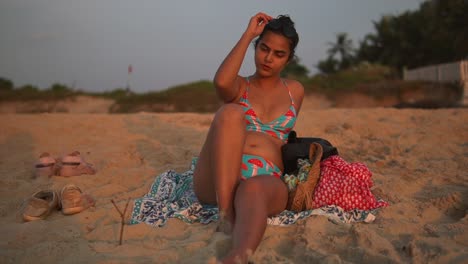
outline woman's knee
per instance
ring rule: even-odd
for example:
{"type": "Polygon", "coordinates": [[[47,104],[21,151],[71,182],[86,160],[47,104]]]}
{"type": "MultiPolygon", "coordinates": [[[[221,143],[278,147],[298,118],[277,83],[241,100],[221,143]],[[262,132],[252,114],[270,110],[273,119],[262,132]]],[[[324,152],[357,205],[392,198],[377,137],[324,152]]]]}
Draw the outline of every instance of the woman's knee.
{"type": "Polygon", "coordinates": [[[288,195],[287,187],[285,185],[281,180],[273,177],[273,176],[262,175],[253,177],[240,183],[236,191],[235,198],[235,207],[240,206],[246,206],[246,203],[255,206],[264,206],[269,215],[278,213],[285,209],[287,203],[288,195]]]}
{"type": "Polygon", "coordinates": [[[241,105],[230,103],[229,104],[225,104],[219,108],[219,109],[216,113],[214,120],[214,122],[221,123],[227,122],[232,123],[237,121],[240,122],[244,122],[245,115],[241,105]]]}
{"type": "Polygon", "coordinates": [[[262,189],[261,182],[257,181],[252,178],[251,179],[245,180],[240,182],[236,190],[235,199],[235,205],[241,204],[240,205],[244,204],[245,207],[245,201],[258,202],[259,202],[263,200],[264,193],[262,193],[262,189]]]}

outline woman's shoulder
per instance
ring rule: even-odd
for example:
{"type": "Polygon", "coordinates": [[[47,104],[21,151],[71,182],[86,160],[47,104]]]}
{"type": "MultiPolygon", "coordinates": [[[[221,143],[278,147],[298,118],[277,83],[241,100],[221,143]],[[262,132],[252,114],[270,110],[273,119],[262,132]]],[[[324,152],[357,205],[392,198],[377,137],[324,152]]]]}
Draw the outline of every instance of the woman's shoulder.
{"type": "Polygon", "coordinates": [[[237,94],[235,97],[232,101],[233,102],[239,102],[240,99],[245,92],[248,88],[249,84],[249,80],[248,77],[246,77],[238,75],[236,80],[238,84],[238,89],[237,94]]]}
{"type": "Polygon", "coordinates": [[[304,94],[304,88],[302,84],[298,81],[293,79],[284,79],[284,80],[286,83],[292,94],[298,96],[302,97],[304,94]]]}

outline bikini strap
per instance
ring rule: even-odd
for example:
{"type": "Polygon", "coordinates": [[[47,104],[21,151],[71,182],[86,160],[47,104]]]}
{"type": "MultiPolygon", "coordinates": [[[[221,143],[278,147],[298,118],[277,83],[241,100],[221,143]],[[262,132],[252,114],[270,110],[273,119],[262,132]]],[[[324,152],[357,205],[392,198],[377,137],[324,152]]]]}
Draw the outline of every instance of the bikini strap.
{"type": "Polygon", "coordinates": [[[293,106],[294,105],[295,107],[295,103],[290,90],[288,85],[287,84],[286,80],[285,79],[281,79],[284,85],[288,90],[288,92],[293,106]]]}
{"type": "Polygon", "coordinates": [[[250,85],[250,83],[249,76],[247,76],[245,77],[247,84],[247,85],[246,89],[244,93],[249,91],[250,85]]]}

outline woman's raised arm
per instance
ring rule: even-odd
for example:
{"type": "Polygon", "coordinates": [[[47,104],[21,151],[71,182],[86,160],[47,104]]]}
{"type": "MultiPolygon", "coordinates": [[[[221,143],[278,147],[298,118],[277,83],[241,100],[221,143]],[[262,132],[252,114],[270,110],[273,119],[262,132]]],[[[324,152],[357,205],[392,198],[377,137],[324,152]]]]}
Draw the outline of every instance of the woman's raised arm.
{"type": "Polygon", "coordinates": [[[239,93],[241,85],[241,79],[238,74],[248,48],[253,39],[261,34],[265,26],[273,17],[263,13],[258,13],[250,19],[250,21],[246,30],[243,34],[240,39],[224,60],[218,69],[213,80],[218,96],[225,102],[231,102],[235,100],[239,93]]]}

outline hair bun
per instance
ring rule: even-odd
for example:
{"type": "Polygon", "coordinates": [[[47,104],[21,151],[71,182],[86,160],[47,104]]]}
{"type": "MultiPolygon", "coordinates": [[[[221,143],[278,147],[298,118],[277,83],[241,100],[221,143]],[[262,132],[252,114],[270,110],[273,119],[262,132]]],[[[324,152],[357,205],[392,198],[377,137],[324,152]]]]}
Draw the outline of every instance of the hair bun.
{"type": "Polygon", "coordinates": [[[287,24],[293,26],[294,26],[294,23],[288,15],[279,15],[276,19],[280,21],[282,23],[287,24]]]}

